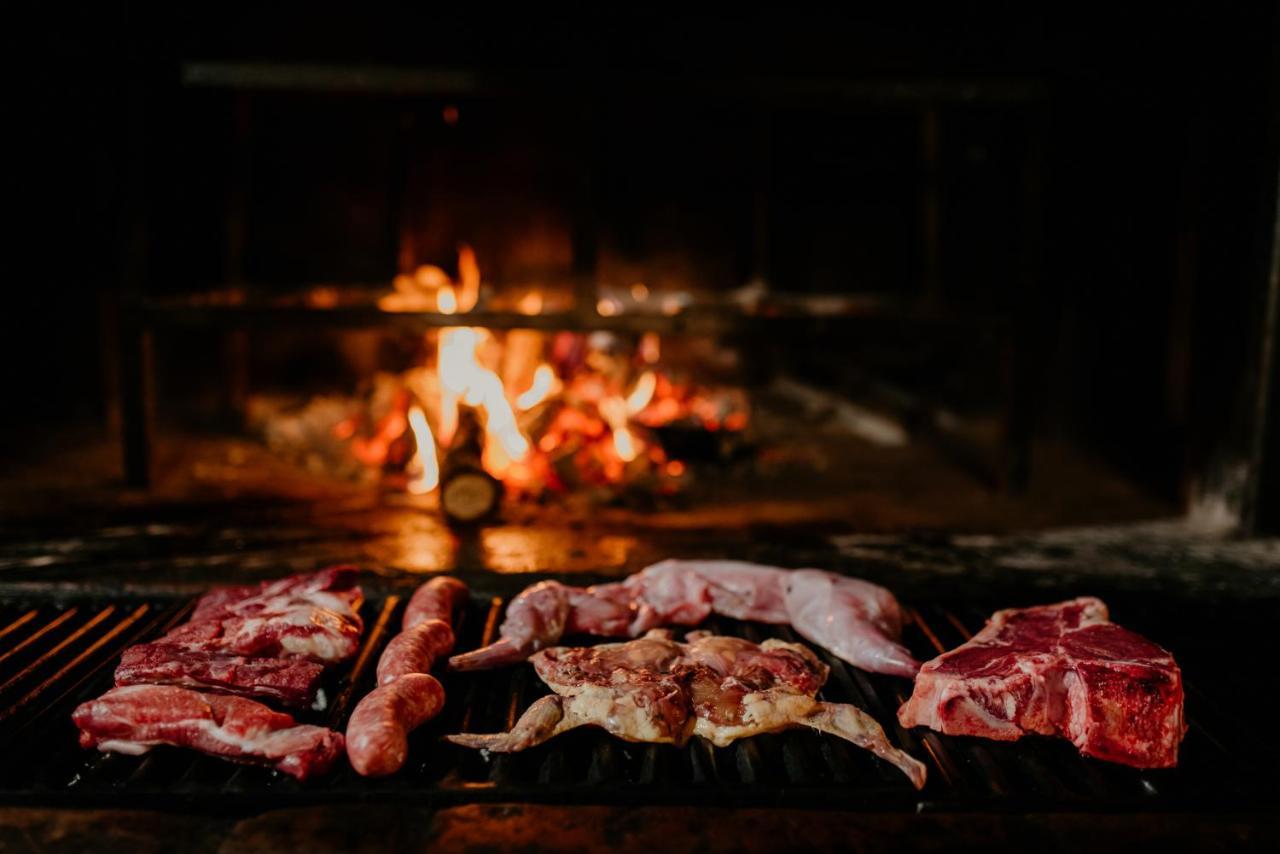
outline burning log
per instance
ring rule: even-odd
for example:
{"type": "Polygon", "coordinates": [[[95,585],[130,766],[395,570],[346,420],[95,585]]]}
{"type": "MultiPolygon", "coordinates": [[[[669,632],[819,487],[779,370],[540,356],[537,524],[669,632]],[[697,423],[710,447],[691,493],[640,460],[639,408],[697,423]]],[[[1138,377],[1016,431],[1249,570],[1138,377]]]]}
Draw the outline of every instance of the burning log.
{"type": "Polygon", "coordinates": [[[485,470],[482,464],[485,435],[475,408],[459,406],[457,427],[441,465],[440,484],[440,504],[445,519],[460,524],[475,523],[491,515],[497,510],[502,495],[503,485],[485,470]]]}

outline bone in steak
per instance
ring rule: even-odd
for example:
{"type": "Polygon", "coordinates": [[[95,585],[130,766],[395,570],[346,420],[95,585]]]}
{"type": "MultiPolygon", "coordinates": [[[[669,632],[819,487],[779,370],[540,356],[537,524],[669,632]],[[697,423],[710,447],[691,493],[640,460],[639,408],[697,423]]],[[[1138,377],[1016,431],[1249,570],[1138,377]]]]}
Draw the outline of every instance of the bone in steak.
{"type": "Polygon", "coordinates": [[[1011,741],[1031,732],[1068,738],[1085,755],[1138,767],[1171,767],[1176,764],[1178,747],[1185,732],[1181,673],[1171,654],[1142,637],[1109,621],[1105,603],[1088,596],[1059,604],[997,612],[971,640],[922,666],[912,696],[898,712],[903,726],[927,726],[947,734],[980,736],[1011,741]]]}
{"type": "Polygon", "coordinates": [[[721,747],[741,738],[796,727],[806,727],[838,736],[871,751],[900,769],[918,789],[925,783],[925,766],[891,744],[877,722],[855,706],[822,702],[814,697],[827,678],[828,670],[806,647],[771,639],[759,645],[744,640],[694,631],[683,644],[673,641],[669,630],[653,630],[638,640],[583,648],[549,648],[531,657],[536,673],[556,692],[533,703],[510,732],[489,735],[461,734],[447,737],[456,744],[498,752],[521,751],[578,726],[597,726],[624,740],[682,745],[696,734],[721,747]]]}
{"type": "Polygon", "coordinates": [[[141,685],[118,687],[78,707],[73,714],[83,748],[140,755],[159,745],[186,747],[234,761],[267,764],[300,780],[325,773],[343,750],[343,735],[319,726],[298,725],[290,715],[274,711],[257,702],[238,697],[203,693],[178,687],[141,685]]]}
{"type": "Polygon", "coordinates": [[[485,669],[514,663],[559,641],[564,634],[582,633],[614,637],[638,637],[653,628],[665,625],[694,625],[713,613],[740,619],[792,625],[798,633],[850,663],[874,672],[911,677],[920,666],[897,641],[903,621],[900,606],[887,590],[864,581],[817,570],[788,570],[736,561],[696,561],[668,560],[654,565],[620,582],[578,589],[549,580],[529,587],[512,601],[500,630],[501,639],[490,646],[450,658],[450,666],[459,670],[485,669]]]}
{"type": "Polygon", "coordinates": [[[358,613],[362,595],[356,582],[358,571],[352,567],[335,567],[308,575],[295,576],[253,587],[228,588],[207,593],[197,604],[191,620],[168,633],[160,642],[184,650],[254,657],[296,657],[329,664],[350,658],[358,648],[363,625],[358,613]]]}

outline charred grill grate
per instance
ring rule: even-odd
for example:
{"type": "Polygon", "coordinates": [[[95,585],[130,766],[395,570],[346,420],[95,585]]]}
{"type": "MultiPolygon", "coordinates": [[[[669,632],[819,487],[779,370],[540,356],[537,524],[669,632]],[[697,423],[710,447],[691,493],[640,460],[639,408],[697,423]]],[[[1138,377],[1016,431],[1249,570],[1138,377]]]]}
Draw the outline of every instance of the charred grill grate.
{"type": "MultiPolygon", "coordinates": [[[[839,739],[804,731],[756,737],[719,749],[697,739],[684,749],[624,743],[596,730],[577,730],[522,754],[488,756],[440,742],[445,732],[505,730],[546,689],[528,666],[490,672],[444,675],[448,703],[441,716],[414,735],[410,763],[399,775],[383,780],[360,779],[345,763],[326,778],[304,785],[263,768],[239,765],[177,749],[159,749],[140,757],[82,751],[68,715],[75,704],[109,689],[115,661],[125,646],[160,633],[186,616],[190,603],[155,599],[0,606],[0,750],[6,758],[0,771],[0,802],[243,810],[317,802],[399,800],[438,805],[480,801],[823,806],[847,809],[1014,809],[1091,810],[1238,809],[1270,789],[1252,778],[1271,763],[1257,756],[1258,742],[1189,684],[1190,729],[1178,770],[1141,771],[1081,758],[1066,742],[1030,737],[1012,745],[899,728],[894,713],[910,688],[904,680],[867,674],[824,653],[832,672],[823,697],[857,704],[878,718],[895,741],[928,764],[930,777],[926,790],[917,794],[897,770],[839,739]]],[[[331,708],[307,720],[342,728],[354,702],[370,688],[377,656],[397,626],[402,598],[391,595],[366,604],[367,637],[353,664],[330,674],[331,708]]],[[[959,643],[981,624],[985,611],[918,608],[905,640],[922,659],[959,643]]],[[[504,602],[498,599],[473,602],[459,624],[459,649],[471,649],[493,639],[504,602]]],[[[797,641],[789,629],[715,618],[708,628],[758,641],[771,636],[797,641]]]]}

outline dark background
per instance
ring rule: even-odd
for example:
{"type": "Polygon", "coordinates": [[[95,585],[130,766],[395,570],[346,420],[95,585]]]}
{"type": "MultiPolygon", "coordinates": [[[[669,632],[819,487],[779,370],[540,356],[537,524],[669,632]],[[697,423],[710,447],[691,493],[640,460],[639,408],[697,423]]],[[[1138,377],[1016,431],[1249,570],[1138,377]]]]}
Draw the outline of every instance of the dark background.
{"type": "MultiPolygon", "coordinates": [[[[713,287],[735,287],[762,272],[777,290],[921,295],[919,132],[912,112],[854,108],[817,96],[769,101],[770,151],[756,152],[757,81],[794,82],[1013,80],[1042,91],[1043,150],[1028,162],[1026,114],[1001,106],[941,106],[941,254],[937,303],[949,312],[1019,307],[1035,347],[1039,431],[1076,438],[1160,493],[1175,496],[1249,447],[1276,178],[1276,18],[1273,4],[1176,3],[1157,11],[1071,5],[1045,11],[993,6],[834,15],[785,10],[714,15],[465,11],[271,4],[269,10],[222,3],[176,10],[144,4],[101,3],[46,11],[6,28],[13,73],[7,131],[19,143],[6,168],[14,220],[0,312],[0,381],[4,386],[3,456],[26,453],[30,441],[67,424],[101,424],[105,410],[104,313],[129,281],[155,294],[205,289],[239,277],[269,289],[325,281],[387,281],[403,263],[393,215],[407,194],[450,201],[448,220],[424,219],[438,243],[419,247],[418,261],[436,261],[457,238],[501,246],[511,230],[544,221],[552,234],[585,189],[573,183],[577,157],[602,157],[604,179],[586,191],[600,212],[600,240],[613,257],[643,265],[661,257],[674,282],[694,271],[713,287]],[[181,61],[239,60],[469,69],[537,83],[537,98],[480,98],[458,104],[465,120],[449,130],[438,119],[449,98],[408,98],[413,126],[405,130],[406,98],[272,93],[254,102],[249,226],[242,271],[227,270],[226,203],[238,106],[230,94],[179,87],[181,61]],[[1027,162],[1037,163],[1045,219],[1033,294],[1019,272],[1021,214],[1013,203],[1027,162]],[[754,187],[767,189],[768,256],[752,249],[754,187]],[[423,164],[402,176],[396,162],[423,164]]],[[[930,360],[885,358],[886,371],[962,403],[972,383],[963,341],[930,360]]],[[[571,261],[552,239],[525,264],[495,260],[496,275],[540,274],[571,261]]],[[[195,371],[215,341],[194,336],[174,352],[195,371]]],[[[908,353],[929,333],[907,328],[877,351],[908,353]]]]}

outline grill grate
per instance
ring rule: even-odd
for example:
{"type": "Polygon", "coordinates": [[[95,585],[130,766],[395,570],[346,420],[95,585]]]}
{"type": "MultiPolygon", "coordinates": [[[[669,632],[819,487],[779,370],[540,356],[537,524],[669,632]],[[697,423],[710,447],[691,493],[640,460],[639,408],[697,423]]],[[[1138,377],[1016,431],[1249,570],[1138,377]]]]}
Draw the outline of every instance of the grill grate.
{"type": "MultiPolygon", "coordinates": [[[[115,661],[125,646],[161,633],[185,617],[191,603],[159,600],[0,606],[0,747],[7,759],[0,770],[0,802],[192,808],[211,811],[261,809],[265,805],[388,800],[440,805],[482,801],[806,806],[849,809],[1026,810],[1239,809],[1271,789],[1259,779],[1271,763],[1257,755],[1261,742],[1190,685],[1188,689],[1189,731],[1178,770],[1140,771],[1082,758],[1064,741],[1036,738],[1000,743],[900,728],[894,713],[910,689],[906,681],[865,673],[819,650],[833,672],[821,695],[830,701],[855,703],[878,718],[893,740],[929,765],[929,784],[917,794],[896,769],[839,739],[803,730],[757,737],[718,749],[696,738],[687,748],[623,743],[597,730],[576,730],[522,754],[487,756],[440,742],[443,733],[507,729],[529,704],[548,691],[529,667],[442,676],[449,701],[441,716],[413,735],[410,762],[398,776],[380,780],[362,780],[344,763],[327,777],[304,785],[274,772],[165,747],[139,757],[81,751],[68,715],[75,704],[108,690],[115,661]]],[[[396,628],[404,600],[391,595],[366,603],[367,638],[353,664],[329,675],[330,710],[303,720],[342,728],[356,700],[372,687],[377,656],[396,628]]],[[[986,616],[983,611],[924,606],[914,610],[905,641],[921,659],[965,640],[986,616]]],[[[458,625],[459,649],[468,649],[493,640],[505,602],[497,598],[472,603],[458,625]]],[[[792,630],[715,617],[706,628],[759,642],[773,635],[796,643],[792,630]]]]}

